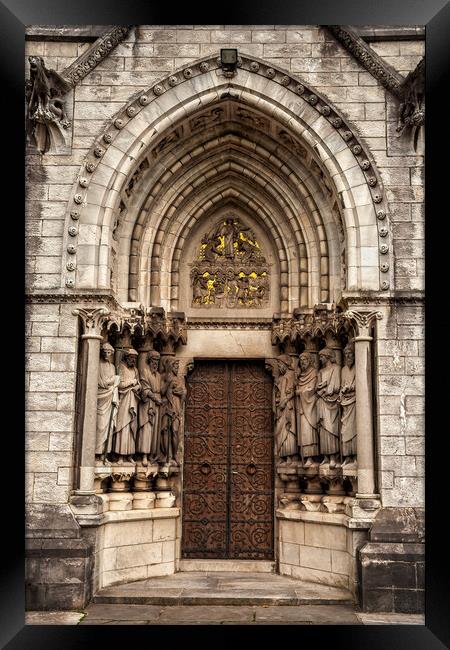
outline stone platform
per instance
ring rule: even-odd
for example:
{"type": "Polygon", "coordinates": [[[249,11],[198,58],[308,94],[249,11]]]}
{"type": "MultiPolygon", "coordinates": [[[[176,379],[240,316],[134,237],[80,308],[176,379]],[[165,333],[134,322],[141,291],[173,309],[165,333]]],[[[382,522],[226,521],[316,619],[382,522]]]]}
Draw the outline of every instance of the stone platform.
{"type": "Polygon", "coordinates": [[[354,604],[351,594],[346,590],[325,585],[307,583],[287,577],[269,573],[228,572],[214,571],[198,571],[196,572],[180,572],[170,576],[149,579],[108,587],[101,590],[94,596],[93,602],[97,604],[122,604],[178,606],[232,605],[245,606],[279,606],[354,604]]]}

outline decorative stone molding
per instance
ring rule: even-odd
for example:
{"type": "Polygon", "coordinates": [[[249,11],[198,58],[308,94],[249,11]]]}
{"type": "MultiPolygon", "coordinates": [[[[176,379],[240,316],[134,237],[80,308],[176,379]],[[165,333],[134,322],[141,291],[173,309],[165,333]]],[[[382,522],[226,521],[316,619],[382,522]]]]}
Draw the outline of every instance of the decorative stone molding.
{"type": "Polygon", "coordinates": [[[79,57],[69,66],[62,72],[62,76],[67,80],[69,84],[73,87],[78,83],[109,55],[114,48],[126,38],[132,26],[115,26],[100,37],[79,57]]]}
{"type": "Polygon", "coordinates": [[[222,320],[218,319],[206,320],[208,319],[194,319],[190,318],[186,324],[187,330],[220,329],[234,329],[257,330],[270,330],[272,326],[272,319],[263,319],[256,321],[241,319],[233,319],[235,320],[226,319],[222,320]]]}
{"type": "Polygon", "coordinates": [[[358,336],[367,336],[370,329],[376,320],[380,320],[384,317],[380,311],[366,311],[348,310],[342,313],[342,318],[351,321],[356,327],[358,336]]]}
{"type": "Polygon", "coordinates": [[[385,62],[378,54],[365,43],[363,39],[354,32],[349,26],[333,25],[327,25],[326,27],[333,35],[368,72],[375,78],[390,92],[394,94],[397,98],[401,98],[401,88],[404,78],[385,62]]]}
{"type": "Polygon", "coordinates": [[[83,333],[82,338],[101,338],[100,332],[107,316],[110,314],[109,310],[103,307],[99,307],[101,308],[91,309],[77,308],[72,311],[73,315],[80,316],[83,326],[83,333]]]}

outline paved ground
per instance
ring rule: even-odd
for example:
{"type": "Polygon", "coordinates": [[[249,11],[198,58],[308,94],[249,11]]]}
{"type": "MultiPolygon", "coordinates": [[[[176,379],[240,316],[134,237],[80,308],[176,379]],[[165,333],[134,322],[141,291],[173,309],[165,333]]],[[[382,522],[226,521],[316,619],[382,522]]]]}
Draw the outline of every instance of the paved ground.
{"type": "Polygon", "coordinates": [[[323,625],[424,624],[424,617],[398,614],[365,614],[358,612],[348,591],[324,585],[307,583],[277,574],[214,572],[181,572],[171,576],[149,579],[102,589],[84,612],[27,612],[26,623],[32,625],[73,624],[90,625],[191,625],[199,624],[216,625],[264,625],[323,625]]]}
{"type": "Polygon", "coordinates": [[[387,624],[392,625],[424,625],[424,617],[420,615],[394,614],[389,613],[363,614],[356,611],[349,605],[253,606],[174,606],[91,604],[86,611],[86,615],[78,612],[27,612],[26,623],[30,625],[116,625],[189,625],[201,624],[206,625],[230,624],[243,625],[261,625],[265,624],[278,625],[375,625],[387,624]]]}

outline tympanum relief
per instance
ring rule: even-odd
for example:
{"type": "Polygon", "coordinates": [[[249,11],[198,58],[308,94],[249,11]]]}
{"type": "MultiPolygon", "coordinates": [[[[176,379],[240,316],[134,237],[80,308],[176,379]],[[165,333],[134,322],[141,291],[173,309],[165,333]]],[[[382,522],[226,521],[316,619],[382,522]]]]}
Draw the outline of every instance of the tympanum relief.
{"type": "Polygon", "coordinates": [[[220,221],[209,233],[203,235],[196,259],[191,266],[192,298],[192,307],[235,308],[256,308],[266,306],[269,301],[270,288],[269,275],[269,266],[262,252],[261,247],[253,230],[232,216],[220,221]]]}

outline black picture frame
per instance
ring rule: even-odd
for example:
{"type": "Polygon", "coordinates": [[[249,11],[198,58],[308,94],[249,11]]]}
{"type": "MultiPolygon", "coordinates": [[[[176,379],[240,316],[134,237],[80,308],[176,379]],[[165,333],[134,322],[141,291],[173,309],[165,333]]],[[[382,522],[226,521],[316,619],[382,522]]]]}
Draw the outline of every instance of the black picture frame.
{"type": "Polygon", "coordinates": [[[4,503],[8,505],[3,522],[3,575],[0,592],[0,645],[10,649],[38,648],[53,649],[108,646],[115,648],[124,643],[135,646],[143,641],[154,644],[182,643],[195,638],[205,641],[207,631],[225,642],[235,638],[250,643],[261,640],[284,642],[290,638],[297,644],[327,639],[337,648],[432,650],[450,646],[449,605],[449,582],[446,578],[448,539],[446,531],[446,466],[444,449],[448,436],[441,410],[447,402],[449,384],[439,374],[439,367],[446,365],[445,356],[436,352],[445,332],[450,332],[450,318],[445,312],[447,271],[443,267],[448,255],[447,181],[445,154],[445,133],[448,121],[444,96],[448,86],[450,5],[443,0],[379,0],[375,2],[316,0],[305,2],[241,1],[233,6],[173,6],[169,3],[150,3],[146,0],[95,0],[62,1],[4,0],[0,5],[0,42],[3,98],[1,104],[5,114],[1,123],[4,167],[3,177],[12,206],[3,213],[4,251],[13,252],[12,259],[4,268],[3,281],[7,291],[8,322],[15,334],[14,342],[5,346],[8,357],[3,368],[16,368],[13,391],[8,372],[3,412],[12,414],[11,425],[4,426],[3,433],[10,450],[4,463],[4,503]],[[174,20],[179,24],[281,24],[426,25],[427,128],[426,137],[426,394],[426,626],[264,626],[208,628],[201,626],[146,627],[24,626],[24,574],[23,473],[19,459],[24,457],[23,399],[13,400],[23,379],[22,369],[17,361],[23,348],[23,306],[24,176],[23,153],[25,149],[24,118],[24,25],[100,24],[173,24],[174,20]]]}

